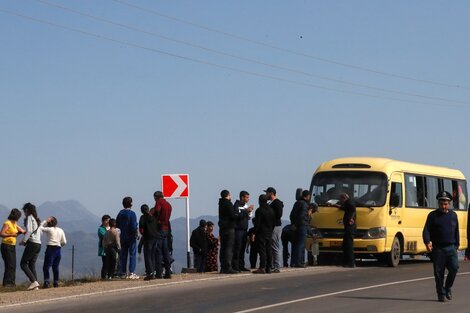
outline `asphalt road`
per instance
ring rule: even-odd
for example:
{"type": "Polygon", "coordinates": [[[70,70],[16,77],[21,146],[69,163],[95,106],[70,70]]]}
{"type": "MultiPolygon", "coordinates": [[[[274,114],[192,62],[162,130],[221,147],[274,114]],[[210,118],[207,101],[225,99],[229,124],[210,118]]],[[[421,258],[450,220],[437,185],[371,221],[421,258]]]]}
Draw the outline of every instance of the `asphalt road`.
{"type": "Polygon", "coordinates": [[[470,262],[461,262],[459,273],[453,289],[454,299],[445,303],[437,303],[431,263],[410,261],[395,268],[389,268],[367,263],[353,269],[344,269],[340,267],[321,267],[269,275],[235,275],[221,279],[189,282],[184,284],[118,292],[105,295],[89,295],[85,297],[56,301],[49,303],[22,306],[12,309],[23,313],[32,312],[111,312],[115,313],[124,312],[170,312],[174,313],[183,312],[226,313],[239,312],[290,312],[295,313],[310,312],[441,312],[466,313],[470,311],[470,297],[467,292],[470,281],[470,262]]]}

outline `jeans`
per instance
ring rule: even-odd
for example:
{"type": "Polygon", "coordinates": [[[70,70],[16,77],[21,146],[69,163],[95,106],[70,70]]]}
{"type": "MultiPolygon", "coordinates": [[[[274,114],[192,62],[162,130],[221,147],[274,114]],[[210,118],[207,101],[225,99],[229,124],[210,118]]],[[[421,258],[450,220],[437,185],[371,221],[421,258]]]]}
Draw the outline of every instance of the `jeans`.
{"type": "Polygon", "coordinates": [[[3,286],[11,285],[15,285],[16,273],[16,254],[15,245],[10,245],[2,243],[1,246],[1,254],[5,264],[5,270],[3,280],[3,286]]]}
{"type": "Polygon", "coordinates": [[[156,259],[155,257],[156,262],[155,266],[156,270],[156,276],[162,276],[163,272],[163,264],[165,268],[165,275],[170,275],[171,258],[170,257],[168,241],[169,231],[165,230],[162,230],[159,237],[156,242],[156,259]]]}
{"type": "Polygon", "coordinates": [[[281,267],[281,244],[282,226],[275,226],[273,231],[272,238],[272,242],[271,246],[272,250],[272,269],[280,269],[281,267]]]}
{"type": "Polygon", "coordinates": [[[451,289],[457,273],[459,267],[457,251],[455,245],[451,245],[442,247],[434,246],[432,252],[432,257],[436,287],[436,291],[438,295],[445,295],[446,291],[451,289]],[[444,276],[446,267],[448,271],[448,274],[444,285],[444,276]]]}
{"type": "Polygon", "coordinates": [[[154,272],[156,268],[156,251],[157,239],[155,238],[147,238],[149,239],[145,239],[143,244],[145,267],[147,276],[151,276],[154,272]]]}
{"type": "Polygon", "coordinates": [[[36,263],[39,253],[41,249],[41,244],[32,242],[28,242],[25,247],[20,263],[21,268],[30,281],[32,283],[39,280],[37,278],[36,267],[36,263]]]}
{"type": "Polygon", "coordinates": [[[305,253],[305,243],[307,232],[307,227],[306,225],[297,226],[297,227],[295,231],[295,235],[292,250],[292,266],[301,266],[303,262],[305,253]]]}
{"type": "Polygon", "coordinates": [[[59,246],[47,246],[45,254],[43,268],[44,280],[45,282],[49,282],[50,278],[49,271],[52,265],[54,284],[58,283],[59,279],[59,266],[61,258],[61,247],[59,246]]]}
{"type": "Polygon", "coordinates": [[[221,228],[219,231],[221,239],[220,254],[221,272],[225,272],[233,270],[231,265],[232,261],[233,253],[233,248],[235,236],[235,230],[232,228],[226,229],[228,228],[221,228]]]}
{"type": "Polygon", "coordinates": [[[127,259],[129,255],[129,273],[135,273],[136,263],[136,256],[137,244],[136,239],[129,239],[131,240],[123,241],[121,243],[120,266],[120,275],[126,275],[127,271],[127,259]]]}

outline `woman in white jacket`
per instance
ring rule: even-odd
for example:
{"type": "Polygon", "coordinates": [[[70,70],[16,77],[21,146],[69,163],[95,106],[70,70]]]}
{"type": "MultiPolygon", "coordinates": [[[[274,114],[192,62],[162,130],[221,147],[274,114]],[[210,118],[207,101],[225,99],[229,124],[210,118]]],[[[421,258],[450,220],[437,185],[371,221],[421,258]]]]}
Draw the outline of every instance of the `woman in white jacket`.
{"type": "Polygon", "coordinates": [[[24,224],[26,229],[26,233],[23,239],[20,243],[20,245],[24,245],[25,247],[20,263],[21,268],[29,279],[31,283],[27,290],[33,290],[38,289],[39,285],[37,277],[36,268],[36,261],[38,257],[41,247],[41,231],[39,230],[40,224],[40,220],[38,217],[35,205],[27,203],[23,206],[23,210],[25,215],[25,220],[24,224]]]}

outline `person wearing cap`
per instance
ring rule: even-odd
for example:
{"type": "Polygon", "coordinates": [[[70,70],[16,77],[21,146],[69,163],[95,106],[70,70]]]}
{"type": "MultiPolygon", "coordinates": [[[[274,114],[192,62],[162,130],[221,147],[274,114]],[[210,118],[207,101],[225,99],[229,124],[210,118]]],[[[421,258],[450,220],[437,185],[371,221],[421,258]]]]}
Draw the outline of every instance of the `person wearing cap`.
{"type": "Polygon", "coordinates": [[[442,191],[437,196],[439,208],[429,213],[423,231],[423,240],[430,255],[433,263],[434,274],[438,301],[443,302],[447,300],[452,300],[452,293],[451,289],[459,267],[457,251],[460,243],[458,218],[456,213],[450,209],[452,199],[452,195],[446,191],[442,191]],[[446,267],[448,270],[448,274],[444,283],[444,276],[446,267]]]}
{"type": "Polygon", "coordinates": [[[268,203],[273,210],[276,218],[275,226],[273,230],[271,246],[272,252],[272,262],[271,269],[272,273],[279,273],[281,266],[281,246],[282,224],[281,220],[283,213],[284,203],[278,199],[276,195],[276,189],[272,187],[268,187],[264,192],[265,192],[268,198],[268,203]]]}
{"type": "Polygon", "coordinates": [[[198,273],[204,273],[205,269],[206,258],[209,248],[206,231],[207,227],[207,223],[203,218],[199,222],[199,227],[193,230],[190,239],[190,245],[193,250],[194,256],[194,266],[198,273]]]}
{"type": "Polygon", "coordinates": [[[307,228],[309,224],[308,208],[311,198],[311,193],[307,190],[303,190],[299,199],[295,203],[290,214],[291,227],[294,231],[294,236],[292,246],[292,260],[291,258],[292,267],[305,267],[304,261],[305,255],[305,243],[307,232],[307,228]]]}

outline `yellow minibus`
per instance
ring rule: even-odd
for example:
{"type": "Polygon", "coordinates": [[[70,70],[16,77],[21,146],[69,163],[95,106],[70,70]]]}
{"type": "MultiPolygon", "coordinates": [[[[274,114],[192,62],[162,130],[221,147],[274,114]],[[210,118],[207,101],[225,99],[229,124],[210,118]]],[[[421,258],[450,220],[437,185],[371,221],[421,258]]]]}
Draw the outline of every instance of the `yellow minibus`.
{"type": "Polygon", "coordinates": [[[445,190],[453,194],[452,206],[458,216],[460,235],[460,249],[467,248],[467,221],[468,197],[465,177],[459,170],[441,167],[404,162],[383,158],[361,157],[350,157],[331,160],[320,165],[314,173],[310,188],[313,200],[319,207],[312,220],[312,226],[316,228],[320,254],[318,258],[318,264],[329,264],[342,252],[341,248],[343,233],[342,217],[344,212],[330,204],[338,202],[340,193],[347,193],[355,202],[357,209],[357,229],[354,240],[354,251],[357,258],[376,258],[395,268],[403,255],[423,255],[427,251],[422,239],[422,232],[428,213],[438,207],[437,193],[445,190]]]}

